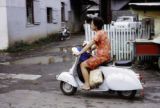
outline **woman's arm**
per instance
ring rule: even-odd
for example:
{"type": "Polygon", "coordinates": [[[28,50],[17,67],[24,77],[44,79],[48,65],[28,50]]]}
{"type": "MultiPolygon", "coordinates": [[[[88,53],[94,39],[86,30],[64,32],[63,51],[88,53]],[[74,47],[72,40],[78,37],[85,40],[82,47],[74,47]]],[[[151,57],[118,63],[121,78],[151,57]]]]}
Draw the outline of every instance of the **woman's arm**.
{"type": "Polygon", "coordinates": [[[90,48],[92,48],[90,47],[96,43],[93,41],[89,42],[80,52],[79,55],[80,55],[85,52],[90,48]]]}

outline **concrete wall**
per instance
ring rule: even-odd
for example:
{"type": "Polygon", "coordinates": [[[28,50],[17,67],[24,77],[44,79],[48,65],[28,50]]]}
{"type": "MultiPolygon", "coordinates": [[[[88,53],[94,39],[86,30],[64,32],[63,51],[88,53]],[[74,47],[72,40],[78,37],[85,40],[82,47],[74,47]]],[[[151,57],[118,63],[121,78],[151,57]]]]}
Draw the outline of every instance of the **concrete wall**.
{"type": "Polygon", "coordinates": [[[160,11],[144,11],[146,12],[142,11],[133,11],[137,13],[138,13],[139,19],[140,20],[144,19],[145,18],[154,18],[154,25],[155,29],[154,27],[155,36],[156,36],[160,35],[160,11]]]}
{"type": "Polygon", "coordinates": [[[45,7],[43,12],[43,16],[45,16],[44,20],[45,18],[44,22],[45,20],[44,24],[45,23],[47,27],[47,34],[50,34],[59,32],[61,29],[61,4],[60,0],[40,0],[44,2],[43,4],[45,4],[45,7]],[[46,13],[46,9],[45,8],[48,7],[52,7],[53,8],[53,12],[54,16],[53,14],[54,19],[56,19],[56,23],[47,24],[46,13]]]}
{"type": "Polygon", "coordinates": [[[60,5],[61,5],[59,0],[38,0],[40,4],[39,11],[34,15],[38,15],[39,19],[39,24],[33,25],[35,24],[27,24],[26,5],[26,0],[7,0],[7,7],[8,25],[9,43],[12,44],[16,41],[24,40],[25,41],[32,42],[42,37],[46,37],[49,34],[55,33],[59,31],[61,27],[61,19],[60,21],[61,16],[60,5]],[[47,22],[47,18],[46,7],[51,7],[55,12],[56,10],[56,15],[57,23],[53,23],[49,24],[47,22]]]}
{"type": "Polygon", "coordinates": [[[71,10],[70,0],[33,0],[36,1],[39,5],[37,11],[38,12],[34,12],[34,16],[36,16],[36,20],[38,20],[38,23],[34,24],[28,24],[27,21],[26,4],[26,0],[0,0],[0,34],[0,49],[5,49],[10,45],[14,44],[17,41],[21,41],[21,40],[29,42],[32,42],[39,39],[40,38],[45,37],[48,35],[58,33],[61,29],[62,24],[61,21],[61,2],[64,2],[65,4],[65,17],[67,22],[71,25],[73,25],[73,20],[71,20],[71,14],[73,17],[71,10]],[[48,7],[52,8],[53,12],[53,19],[54,19],[53,23],[47,23],[47,7],[48,7]]]}
{"type": "Polygon", "coordinates": [[[8,31],[7,16],[7,11],[6,4],[6,0],[0,0],[0,50],[6,49],[8,46],[8,31]]]}

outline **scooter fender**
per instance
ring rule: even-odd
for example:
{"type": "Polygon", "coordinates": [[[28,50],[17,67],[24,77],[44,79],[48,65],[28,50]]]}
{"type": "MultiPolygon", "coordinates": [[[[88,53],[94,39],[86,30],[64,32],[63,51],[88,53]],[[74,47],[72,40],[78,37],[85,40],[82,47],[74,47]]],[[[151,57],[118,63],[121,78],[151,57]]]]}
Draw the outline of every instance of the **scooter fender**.
{"type": "Polygon", "coordinates": [[[73,74],[72,76],[69,72],[62,72],[62,73],[56,76],[57,80],[66,82],[71,85],[75,87],[78,87],[78,85],[74,77],[73,78],[73,74]]]}
{"type": "Polygon", "coordinates": [[[110,89],[115,90],[123,90],[121,91],[126,90],[138,90],[143,89],[143,88],[139,80],[137,79],[139,78],[131,77],[131,76],[119,73],[115,74],[111,74],[107,77],[106,81],[107,79],[107,85],[108,85],[110,89]]]}
{"type": "Polygon", "coordinates": [[[105,80],[109,88],[109,89],[113,90],[117,90],[118,92],[118,90],[122,91],[129,90],[138,90],[143,89],[142,85],[140,81],[136,75],[135,72],[129,69],[120,68],[114,67],[101,67],[103,73],[105,77],[105,80]]]}

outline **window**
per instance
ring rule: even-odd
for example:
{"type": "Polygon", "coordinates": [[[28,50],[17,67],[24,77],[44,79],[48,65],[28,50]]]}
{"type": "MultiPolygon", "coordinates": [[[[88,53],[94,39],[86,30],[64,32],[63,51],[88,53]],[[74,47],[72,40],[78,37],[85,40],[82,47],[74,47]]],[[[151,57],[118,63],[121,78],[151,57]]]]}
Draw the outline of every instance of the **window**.
{"type": "Polygon", "coordinates": [[[26,0],[26,4],[27,16],[27,23],[32,24],[34,24],[34,11],[33,6],[34,8],[33,0],[26,0]]]}
{"type": "Polygon", "coordinates": [[[61,2],[61,21],[64,22],[65,22],[65,3],[63,2],[61,2]]]}
{"type": "Polygon", "coordinates": [[[38,0],[26,0],[26,8],[27,20],[27,24],[31,24],[38,25],[40,24],[40,17],[41,19],[40,14],[41,14],[40,7],[40,1],[38,0]]]}
{"type": "Polygon", "coordinates": [[[52,12],[52,8],[47,7],[47,21],[48,23],[52,23],[53,21],[52,12]]]}

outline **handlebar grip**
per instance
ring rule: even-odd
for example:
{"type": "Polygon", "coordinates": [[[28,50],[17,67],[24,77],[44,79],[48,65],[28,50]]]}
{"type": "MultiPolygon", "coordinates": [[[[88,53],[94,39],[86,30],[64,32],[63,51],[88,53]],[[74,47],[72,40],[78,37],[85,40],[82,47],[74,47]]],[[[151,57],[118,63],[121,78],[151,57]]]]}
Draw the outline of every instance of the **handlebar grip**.
{"type": "Polygon", "coordinates": [[[75,54],[79,53],[79,50],[75,47],[72,48],[72,53],[75,54]]]}

